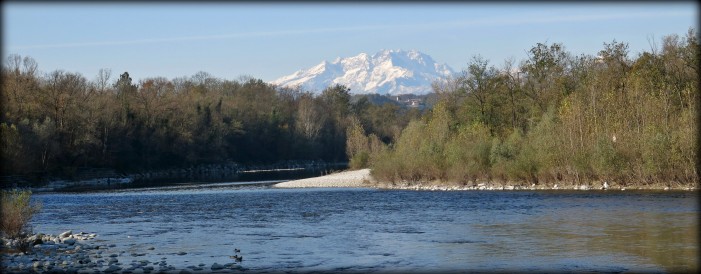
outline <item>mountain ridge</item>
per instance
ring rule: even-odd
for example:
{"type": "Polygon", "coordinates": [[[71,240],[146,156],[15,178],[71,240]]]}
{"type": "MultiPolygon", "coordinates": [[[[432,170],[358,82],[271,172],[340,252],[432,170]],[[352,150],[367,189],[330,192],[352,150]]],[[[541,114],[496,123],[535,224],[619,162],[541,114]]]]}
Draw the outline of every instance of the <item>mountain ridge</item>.
{"type": "Polygon", "coordinates": [[[304,90],[315,92],[321,92],[324,88],[338,84],[344,85],[351,89],[351,94],[385,94],[389,95],[406,94],[424,94],[432,92],[431,84],[434,80],[446,78],[455,73],[447,64],[439,64],[428,55],[415,50],[383,50],[374,54],[363,53],[353,56],[344,58],[338,57],[331,62],[325,60],[315,66],[297,71],[289,75],[278,78],[270,83],[280,86],[298,87],[304,90]]]}

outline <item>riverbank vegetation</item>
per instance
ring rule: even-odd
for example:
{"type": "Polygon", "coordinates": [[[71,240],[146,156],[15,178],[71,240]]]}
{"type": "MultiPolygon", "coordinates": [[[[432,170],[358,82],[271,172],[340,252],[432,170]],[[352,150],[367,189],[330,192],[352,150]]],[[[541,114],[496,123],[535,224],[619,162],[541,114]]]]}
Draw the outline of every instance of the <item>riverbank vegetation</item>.
{"type": "Polygon", "coordinates": [[[39,212],[41,205],[31,202],[31,191],[14,189],[12,190],[1,190],[1,202],[2,218],[0,229],[3,235],[1,236],[11,239],[20,239],[31,233],[31,228],[29,222],[35,214],[39,212]]]}
{"type": "Polygon", "coordinates": [[[42,74],[33,58],[10,55],[3,66],[0,123],[2,175],[33,175],[72,178],[82,169],[108,169],[120,172],[136,172],[222,163],[272,163],[297,160],[348,161],[353,169],[370,167],[378,181],[432,181],[466,183],[479,180],[529,183],[615,181],[623,184],[663,182],[692,183],[698,181],[697,154],[698,73],[699,57],[697,33],[691,29],[686,36],[671,35],[651,44],[650,50],[631,57],[626,43],[614,41],[604,44],[602,50],[594,55],[573,55],[561,44],[539,43],[528,50],[528,58],[519,62],[512,59],[496,66],[478,55],[474,56],[461,74],[451,79],[434,83],[435,94],[425,97],[429,110],[405,107],[395,102],[399,98],[351,95],[345,86],[331,86],[319,93],[273,86],[255,78],[242,77],[238,80],[218,79],[204,72],[171,80],[161,77],[143,78],[135,83],[127,71],[113,79],[110,69],[102,69],[94,79],[61,70],[42,74]]]}
{"type": "Polygon", "coordinates": [[[376,179],[387,181],[429,182],[512,181],[533,184],[560,182],[585,183],[596,181],[613,181],[623,185],[629,184],[674,183],[694,185],[698,180],[697,120],[699,93],[699,46],[696,33],[691,29],[686,37],[671,35],[651,45],[652,49],[631,58],[626,42],[604,43],[603,49],[594,56],[588,55],[574,56],[561,44],[538,43],[528,51],[528,58],[518,65],[511,59],[498,68],[480,56],[474,56],[462,74],[448,81],[435,84],[435,90],[441,98],[434,108],[422,117],[409,123],[396,142],[379,148],[375,147],[372,134],[362,135],[357,129],[349,134],[355,141],[349,141],[349,155],[357,157],[358,166],[369,165],[376,179]]]}

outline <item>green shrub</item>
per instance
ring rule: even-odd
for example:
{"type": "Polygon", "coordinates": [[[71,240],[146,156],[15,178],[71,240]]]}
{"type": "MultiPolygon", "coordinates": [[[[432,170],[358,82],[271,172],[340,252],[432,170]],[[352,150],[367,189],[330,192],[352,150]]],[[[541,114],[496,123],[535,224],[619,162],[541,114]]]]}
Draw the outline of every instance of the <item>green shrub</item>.
{"type": "Polygon", "coordinates": [[[13,239],[18,239],[32,232],[29,223],[32,218],[40,209],[40,205],[35,203],[33,204],[30,202],[31,198],[31,191],[13,189],[15,190],[2,190],[2,218],[1,229],[4,236],[13,239]]]}
{"type": "Polygon", "coordinates": [[[607,177],[614,176],[617,174],[622,174],[626,168],[626,158],[624,154],[619,151],[614,142],[608,137],[600,137],[597,141],[595,145],[593,159],[593,165],[595,173],[601,177],[607,177]]]}
{"type": "Polygon", "coordinates": [[[539,168],[537,157],[537,150],[531,146],[526,143],[521,150],[514,163],[509,171],[511,177],[531,183],[536,183],[538,178],[537,179],[537,175],[539,168]]]}
{"type": "Polygon", "coordinates": [[[560,124],[552,108],[548,112],[544,113],[541,118],[539,123],[528,133],[526,144],[523,149],[528,151],[531,155],[528,160],[535,163],[530,163],[522,162],[526,167],[538,177],[539,181],[549,181],[557,178],[557,172],[561,164],[560,158],[566,158],[562,156],[564,146],[560,141],[560,124]]]}
{"type": "Polygon", "coordinates": [[[368,165],[370,157],[368,152],[366,151],[362,151],[352,156],[352,157],[349,164],[351,169],[359,169],[366,168],[368,165]]]}
{"type": "Polygon", "coordinates": [[[489,158],[491,166],[491,173],[493,177],[504,179],[518,179],[518,175],[516,173],[514,168],[516,159],[521,149],[523,138],[522,133],[518,130],[514,130],[503,142],[498,138],[493,138],[489,158]]]}

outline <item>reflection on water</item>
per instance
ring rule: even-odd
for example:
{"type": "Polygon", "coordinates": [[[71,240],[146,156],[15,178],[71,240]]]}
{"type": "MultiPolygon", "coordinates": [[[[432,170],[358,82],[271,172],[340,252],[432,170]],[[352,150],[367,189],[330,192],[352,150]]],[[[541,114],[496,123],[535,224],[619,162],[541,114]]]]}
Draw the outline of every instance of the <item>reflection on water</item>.
{"type": "Polygon", "coordinates": [[[117,243],[117,249],[145,253],[150,261],[167,256],[169,263],[182,267],[204,263],[227,263],[234,248],[240,248],[245,259],[242,266],[251,271],[313,271],[322,270],[359,272],[468,270],[507,271],[686,271],[698,270],[697,194],[688,192],[518,192],[488,192],[482,191],[444,192],[387,191],[367,189],[278,189],[219,185],[215,188],[175,188],[101,193],[36,195],[45,207],[35,221],[35,230],[55,234],[67,230],[97,232],[100,239],[117,243]],[[181,251],[188,252],[186,256],[173,255],[181,251]],[[146,249],[151,246],[157,247],[152,252],[146,249]]]}

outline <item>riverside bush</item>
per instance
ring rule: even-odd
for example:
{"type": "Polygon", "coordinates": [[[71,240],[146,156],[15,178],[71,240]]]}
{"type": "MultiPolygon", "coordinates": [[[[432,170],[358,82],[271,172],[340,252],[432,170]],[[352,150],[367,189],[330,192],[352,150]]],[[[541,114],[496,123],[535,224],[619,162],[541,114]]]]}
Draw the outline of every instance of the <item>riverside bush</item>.
{"type": "Polygon", "coordinates": [[[604,48],[595,55],[572,56],[561,44],[538,44],[528,52],[529,57],[516,68],[514,60],[507,60],[503,67],[498,69],[482,58],[473,58],[460,75],[434,86],[439,98],[433,110],[410,122],[395,142],[379,155],[371,154],[371,167],[377,179],[419,181],[436,179],[448,182],[507,180],[519,184],[590,183],[594,181],[614,182],[622,186],[661,183],[681,183],[693,187],[698,180],[698,148],[697,113],[699,99],[698,56],[699,46],[697,31],[690,29],[685,39],[675,35],[664,37],[662,51],[645,52],[630,58],[627,44],[618,42],[604,43],[604,48]]]}
{"type": "Polygon", "coordinates": [[[25,236],[31,232],[30,221],[35,214],[39,212],[41,206],[36,203],[31,203],[31,191],[14,189],[15,190],[2,190],[2,218],[1,229],[4,236],[13,239],[23,240],[21,238],[25,236]]]}

